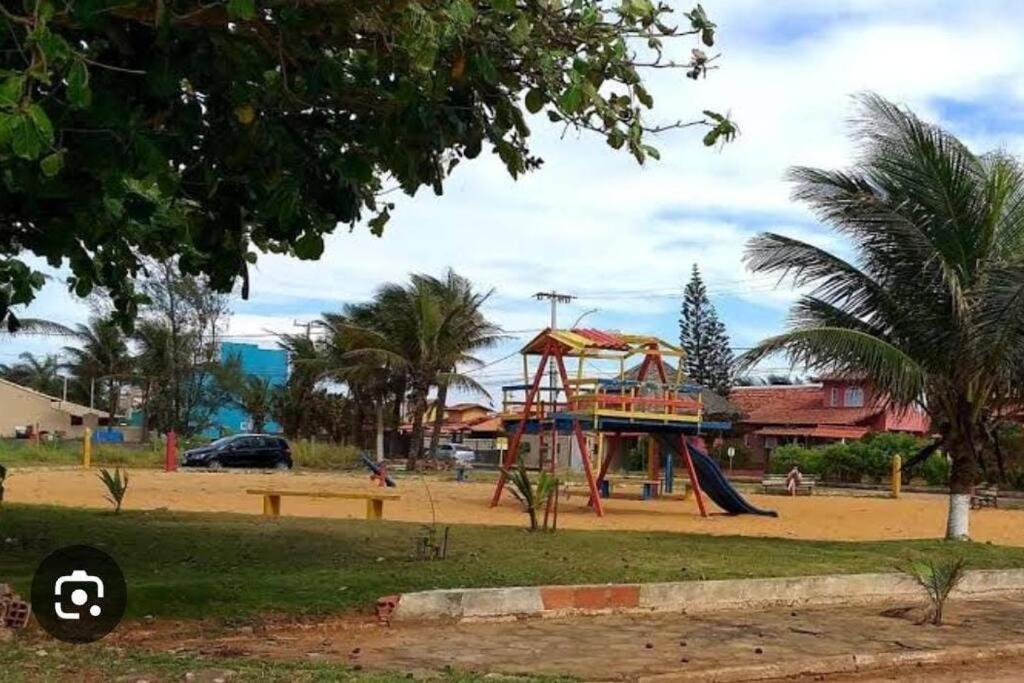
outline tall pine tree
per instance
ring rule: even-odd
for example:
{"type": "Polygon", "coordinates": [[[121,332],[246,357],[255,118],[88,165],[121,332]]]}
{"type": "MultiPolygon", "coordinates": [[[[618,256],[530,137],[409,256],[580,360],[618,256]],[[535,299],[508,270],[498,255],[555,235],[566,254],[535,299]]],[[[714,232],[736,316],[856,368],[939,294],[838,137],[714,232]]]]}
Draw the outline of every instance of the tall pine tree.
{"type": "Polygon", "coordinates": [[[686,353],[685,368],[689,381],[710,388],[723,395],[727,395],[732,379],[731,365],[733,359],[726,330],[709,299],[697,265],[694,263],[691,279],[685,289],[680,318],[680,344],[686,353]]]}

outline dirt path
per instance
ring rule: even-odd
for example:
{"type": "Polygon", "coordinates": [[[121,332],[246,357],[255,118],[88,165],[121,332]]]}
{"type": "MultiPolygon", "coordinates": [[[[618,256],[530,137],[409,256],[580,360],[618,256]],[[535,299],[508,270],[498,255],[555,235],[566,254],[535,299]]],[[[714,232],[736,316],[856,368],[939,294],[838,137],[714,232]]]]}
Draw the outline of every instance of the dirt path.
{"type": "MultiPolygon", "coordinates": [[[[577,494],[562,503],[559,524],[563,528],[677,531],[708,534],[764,536],[829,540],[880,540],[942,537],[947,504],[942,496],[911,494],[897,500],[856,496],[827,496],[797,497],[750,495],[753,504],[779,511],[779,518],[714,516],[701,520],[692,500],[661,500],[649,501],[614,499],[606,501],[606,517],[597,519],[586,505],[584,495],[577,494]]],[[[151,470],[133,470],[125,508],[229,512],[258,514],[261,510],[260,498],[245,494],[245,489],[263,487],[323,490],[369,490],[367,477],[355,474],[185,471],[170,474],[151,470]]],[[[105,507],[103,488],[94,471],[73,470],[16,469],[8,474],[6,499],[12,502],[38,503],[80,507],[105,507]]],[[[493,484],[481,482],[457,483],[453,481],[428,480],[439,522],[522,526],[522,513],[508,494],[497,509],[487,506],[493,484]]],[[[985,510],[972,514],[973,539],[1008,545],[1024,545],[1024,510],[985,510]]],[[[385,519],[418,522],[430,521],[431,511],[427,488],[421,479],[402,478],[397,489],[403,499],[385,504],[385,519]]],[[[301,516],[359,518],[365,514],[363,501],[286,498],[283,502],[283,514],[301,516]]]]}
{"type": "MultiPolygon", "coordinates": [[[[669,676],[683,672],[693,675],[724,667],[781,664],[858,653],[931,652],[950,647],[988,647],[1024,641],[1024,599],[950,605],[946,626],[936,627],[915,623],[920,611],[883,613],[880,607],[850,607],[793,611],[788,609],[695,616],[680,615],[618,615],[560,619],[541,619],[496,623],[402,624],[388,628],[366,621],[347,619],[248,626],[217,634],[183,624],[173,629],[146,630],[145,625],[124,630],[121,644],[206,655],[249,656],[264,659],[323,659],[344,662],[370,670],[426,674],[447,668],[488,673],[569,675],[588,680],[634,680],[647,676],[669,676]]],[[[883,673],[848,680],[886,680],[883,673]]],[[[949,666],[939,669],[954,677],[958,669],[949,666]]]]}

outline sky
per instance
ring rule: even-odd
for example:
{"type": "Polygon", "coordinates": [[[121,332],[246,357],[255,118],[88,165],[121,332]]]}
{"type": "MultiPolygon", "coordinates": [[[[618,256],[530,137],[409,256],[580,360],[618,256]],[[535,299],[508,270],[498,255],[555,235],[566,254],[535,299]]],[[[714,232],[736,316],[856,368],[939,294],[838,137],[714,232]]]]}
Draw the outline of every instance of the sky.
{"type": "MultiPolygon", "coordinates": [[[[566,326],[588,310],[584,326],[654,334],[676,342],[681,294],[694,262],[700,267],[712,299],[738,351],[782,329],[794,293],[787,285],[746,272],[742,259],[745,242],[761,231],[779,232],[842,252],[850,250],[791,197],[783,172],[793,164],[837,168],[852,163],[856,151],[846,135],[856,94],[872,90],[957,133],[977,152],[998,148],[1024,154],[1024,40],[1024,3],[998,1],[948,2],[937,0],[706,0],[703,4],[718,28],[718,67],[706,80],[692,82],[681,71],[659,70],[646,74],[655,102],[651,123],[692,119],[704,108],[731,113],[742,134],[722,149],[702,147],[700,129],[667,132],[650,141],[661,150],[661,159],[639,166],[627,153],[614,151],[593,134],[565,133],[542,116],[530,117],[533,150],[545,160],[542,169],[513,181],[493,154],[459,166],[438,198],[427,188],[413,197],[401,197],[383,238],[372,237],[364,226],[338,228],[319,262],[305,262],[278,255],[262,255],[253,273],[250,300],[234,302],[228,339],[273,346],[273,332],[296,332],[296,325],[352,302],[366,300],[383,281],[403,281],[411,271],[440,274],[449,266],[492,294],[485,313],[509,332],[508,341],[479,355],[488,365],[472,373],[500,401],[500,384],[519,382],[521,363],[514,351],[549,321],[549,304],[533,299],[534,292],[552,290],[577,295],[575,302],[559,307],[559,325],[566,326]]],[[[65,291],[58,278],[47,286],[27,315],[72,323],[85,320],[89,310],[65,291]]],[[[0,341],[0,363],[13,362],[20,351],[58,351],[63,340],[21,337],[0,341]]],[[[686,39],[675,42],[672,57],[684,62],[693,43],[686,39]]],[[[680,21],[691,3],[671,2],[680,21]]]]}

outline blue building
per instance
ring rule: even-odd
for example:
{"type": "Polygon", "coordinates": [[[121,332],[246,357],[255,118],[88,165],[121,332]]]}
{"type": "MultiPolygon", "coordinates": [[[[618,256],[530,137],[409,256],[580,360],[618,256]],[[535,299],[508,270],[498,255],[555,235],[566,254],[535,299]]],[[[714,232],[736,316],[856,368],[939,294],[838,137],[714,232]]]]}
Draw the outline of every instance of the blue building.
{"type": "MultiPolygon", "coordinates": [[[[222,362],[236,357],[240,359],[242,371],[248,375],[256,375],[270,380],[274,386],[284,385],[288,377],[288,353],[281,349],[271,349],[261,348],[255,344],[231,342],[222,342],[220,349],[220,357],[222,362]]],[[[245,412],[236,405],[230,404],[221,407],[212,417],[212,427],[204,433],[209,436],[216,437],[223,433],[237,433],[251,431],[251,423],[245,412]]],[[[270,421],[263,427],[266,433],[280,433],[280,427],[276,422],[270,421]]]]}

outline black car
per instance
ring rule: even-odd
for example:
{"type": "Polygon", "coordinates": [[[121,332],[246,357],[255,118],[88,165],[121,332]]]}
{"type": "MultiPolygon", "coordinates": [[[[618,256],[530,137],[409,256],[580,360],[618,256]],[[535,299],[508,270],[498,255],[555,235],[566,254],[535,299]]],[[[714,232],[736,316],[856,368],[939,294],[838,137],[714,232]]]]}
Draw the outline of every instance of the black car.
{"type": "Polygon", "coordinates": [[[185,451],[182,457],[182,465],[188,467],[206,467],[212,469],[219,469],[225,467],[237,467],[290,469],[293,465],[290,448],[286,440],[280,437],[257,434],[240,434],[221,438],[205,446],[185,451]]]}

